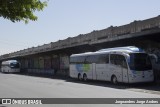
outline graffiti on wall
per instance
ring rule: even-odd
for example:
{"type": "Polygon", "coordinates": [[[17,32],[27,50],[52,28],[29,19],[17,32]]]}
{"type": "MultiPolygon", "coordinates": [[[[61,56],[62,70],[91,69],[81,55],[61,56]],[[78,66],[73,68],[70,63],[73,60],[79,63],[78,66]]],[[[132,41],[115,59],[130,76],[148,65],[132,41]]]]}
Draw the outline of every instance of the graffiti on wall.
{"type": "Polygon", "coordinates": [[[60,58],[60,69],[69,69],[69,56],[63,56],[61,57],[60,58]]]}

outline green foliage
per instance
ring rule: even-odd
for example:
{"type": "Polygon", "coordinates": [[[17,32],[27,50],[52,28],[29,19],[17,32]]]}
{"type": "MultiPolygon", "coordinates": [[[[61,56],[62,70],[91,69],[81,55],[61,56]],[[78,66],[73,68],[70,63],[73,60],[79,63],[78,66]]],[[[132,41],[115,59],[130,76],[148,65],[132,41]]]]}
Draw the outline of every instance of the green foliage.
{"type": "Polygon", "coordinates": [[[4,17],[3,18],[11,20],[13,22],[21,21],[25,21],[25,23],[28,23],[29,19],[30,20],[34,21],[37,20],[37,15],[36,17],[33,13],[36,11],[41,11],[43,10],[46,5],[47,7],[47,3],[46,1],[42,2],[39,0],[0,0],[0,17],[4,17]]]}

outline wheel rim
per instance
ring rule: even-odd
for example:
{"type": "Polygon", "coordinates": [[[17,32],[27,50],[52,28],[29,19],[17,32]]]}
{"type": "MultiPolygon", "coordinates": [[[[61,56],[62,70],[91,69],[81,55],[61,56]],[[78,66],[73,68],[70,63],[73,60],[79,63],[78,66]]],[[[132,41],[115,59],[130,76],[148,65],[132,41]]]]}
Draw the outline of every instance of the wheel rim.
{"type": "Polygon", "coordinates": [[[113,77],[113,83],[116,84],[117,82],[117,78],[115,77],[113,77]]]}
{"type": "Polygon", "coordinates": [[[85,74],[83,77],[84,81],[88,80],[87,79],[87,76],[85,74]]]}
{"type": "Polygon", "coordinates": [[[78,79],[81,80],[81,75],[79,73],[78,79]]]}

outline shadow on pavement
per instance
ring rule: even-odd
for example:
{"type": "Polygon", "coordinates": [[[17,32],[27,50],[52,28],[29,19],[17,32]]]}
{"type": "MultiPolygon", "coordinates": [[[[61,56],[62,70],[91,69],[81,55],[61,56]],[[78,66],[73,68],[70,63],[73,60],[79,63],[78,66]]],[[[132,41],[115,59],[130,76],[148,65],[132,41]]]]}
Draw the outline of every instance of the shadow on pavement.
{"type": "Polygon", "coordinates": [[[151,93],[156,93],[160,94],[160,85],[155,82],[148,83],[144,83],[130,84],[121,83],[115,84],[110,83],[112,82],[100,81],[94,81],[90,80],[86,81],[80,81],[76,79],[71,78],[67,76],[61,75],[50,75],[44,74],[46,75],[38,74],[39,75],[35,74],[21,73],[15,73],[18,75],[30,76],[44,78],[49,78],[55,80],[53,79],[59,80],[63,80],[67,82],[69,82],[81,84],[94,85],[96,86],[107,87],[119,89],[131,89],[135,88],[134,89],[150,91],[155,91],[157,92],[153,92],[151,93]]]}

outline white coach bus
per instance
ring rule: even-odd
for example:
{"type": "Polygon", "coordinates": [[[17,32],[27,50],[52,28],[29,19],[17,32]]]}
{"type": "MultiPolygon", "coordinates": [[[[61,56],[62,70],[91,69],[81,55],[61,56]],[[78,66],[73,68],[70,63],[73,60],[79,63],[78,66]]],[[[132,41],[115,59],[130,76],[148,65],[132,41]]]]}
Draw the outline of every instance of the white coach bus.
{"type": "Polygon", "coordinates": [[[73,78],[79,78],[77,79],[86,81],[88,79],[95,80],[110,81],[114,83],[115,85],[117,82],[128,83],[149,82],[151,82],[154,80],[154,76],[150,59],[149,60],[149,55],[140,49],[136,47],[132,46],[127,46],[129,47],[121,47],[104,49],[94,52],[90,52],[78,54],[74,54],[70,56],[70,77],[73,78]]]}
{"type": "Polygon", "coordinates": [[[14,60],[9,60],[7,61],[3,61],[1,65],[1,72],[7,73],[20,72],[20,65],[18,61],[14,60]]]}

